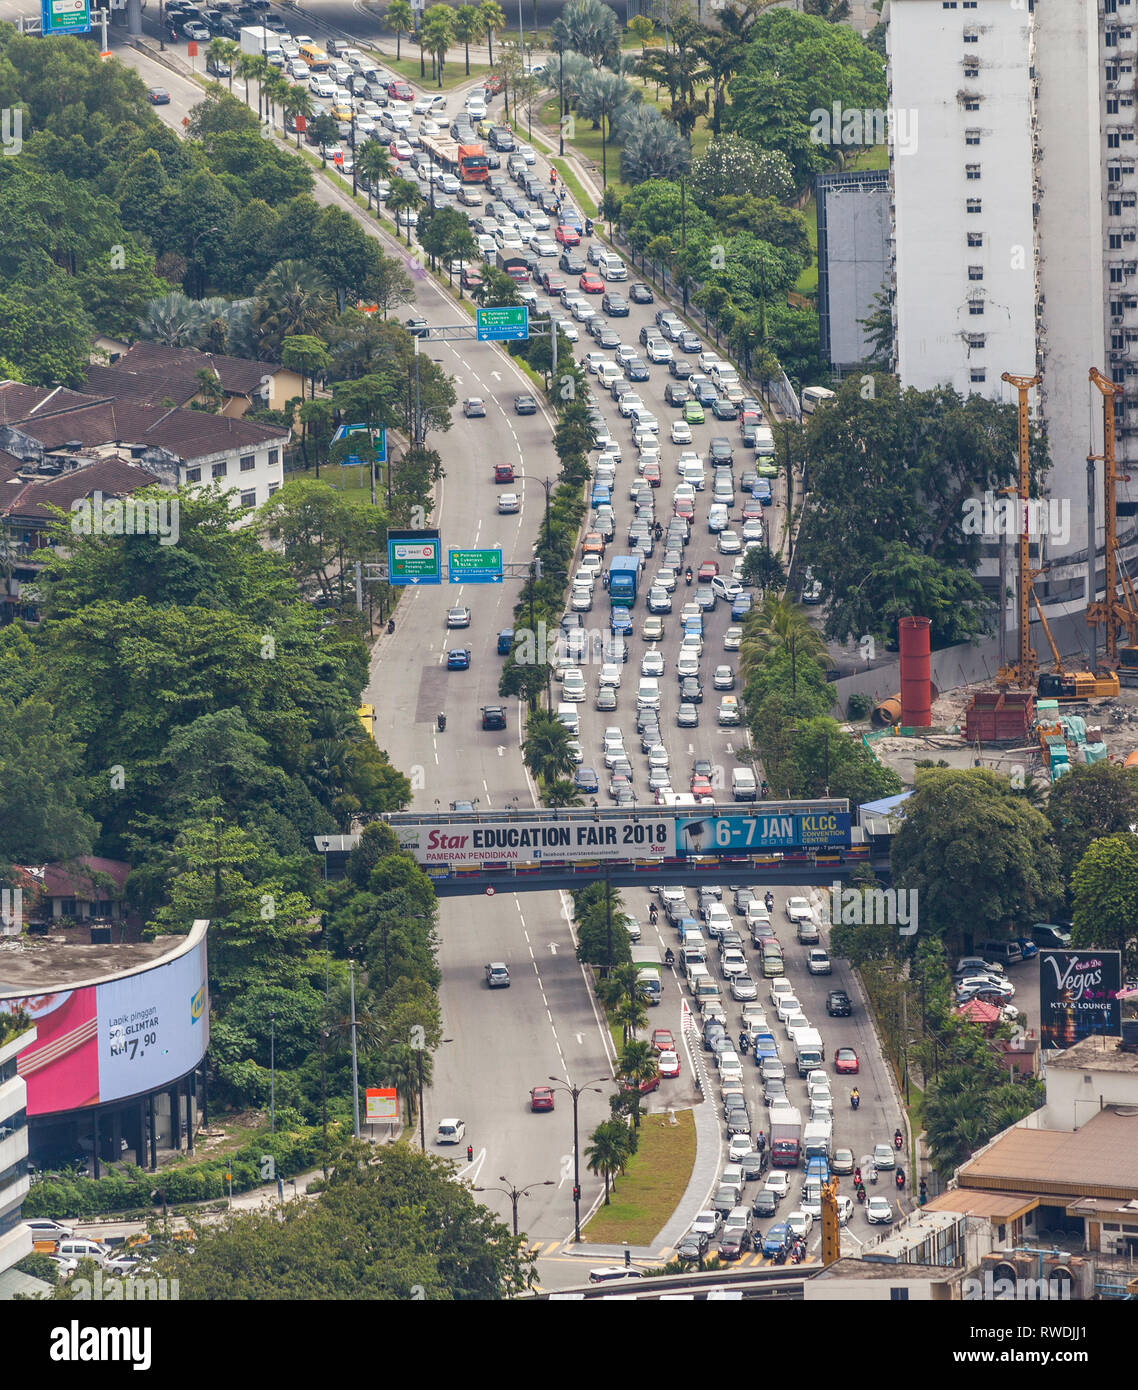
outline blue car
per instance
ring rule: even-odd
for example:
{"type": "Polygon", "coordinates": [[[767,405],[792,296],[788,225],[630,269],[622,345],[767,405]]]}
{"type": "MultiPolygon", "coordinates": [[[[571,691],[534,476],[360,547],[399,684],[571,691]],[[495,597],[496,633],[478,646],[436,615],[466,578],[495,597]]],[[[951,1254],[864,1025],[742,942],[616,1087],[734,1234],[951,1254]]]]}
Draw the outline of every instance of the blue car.
{"type": "Polygon", "coordinates": [[[753,1050],[757,1065],[766,1057],[778,1059],[778,1051],[774,1036],[770,1033],[760,1033],[755,1036],[753,1043],[753,1050]]]}
{"type": "Polygon", "coordinates": [[[574,773],[573,781],[576,788],[583,793],[596,794],[599,790],[599,781],[596,771],[590,767],[579,767],[574,773]]]}
{"type": "Polygon", "coordinates": [[[704,632],[704,628],[702,614],[685,617],[683,621],[682,630],[685,633],[694,633],[702,637],[704,632]]]}
{"type": "Polygon", "coordinates": [[[471,661],[471,654],[469,649],[455,649],[448,652],[447,659],[447,670],[469,670],[471,661]]]}
{"type": "Polygon", "coordinates": [[[1039,946],[1029,938],[1020,937],[1012,939],[1014,943],[1020,946],[1024,960],[1032,958],[1038,955],[1039,946]]]}
{"type": "Polygon", "coordinates": [[[632,630],[632,621],[629,611],[626,607],[614,606],[611,611],[610,625],[612,633],[616,635],[630,634],[632,630]]]}
{"type": "Polygon", "coordinates": [[[584,222],[579,211],[571,205],[565,204],[559,214],[559,224],[572,227],[579,232],[583,232],[584,222]]]}
{"type": "Polygon", "coordinates": [[[595,484],[592,490],[592,499],[591,504],[594,509],[601,505],[608,506],[611,502],[611,490],[607,485],[601,484],[595,484]]]}
{"type": "Polygon", "coordinates": [[[762,1242],[762,1253],[766,1256],[772,1257],[778,1254],[781,1249],[789,1243],[789,1228],[786,1221],[776,1223],[769,1228],[762,1242]]]}
{"type": "Polygon", "coordinates": [[[829,1180],[828,1160],[823,1156],[817,1156],[809,1159],[807,1163],[806,1175],[807,1181],[811,1178],[817,1178],[822,1184],[826,1184],[829,1180]]]}
{"type": "Polygon", "coordinates": [[[759,478],[751,490],[751,496],[760,502],[764,507],[772,505],[773,496],[769,479],[759,478]]]}
{"type": "Polygon", "coordinates": [[[500,655],[508,655],[512,648],[514,634],[513,629],[506,629],[499,632],[497,638],[497,653],[500,655]]]}
{"type": "Polygon", "coordinates": [[[752,607],[753,599],[751,594],[745,592],[738,595],[731,605],[731,620],[740,620],[748,614],[752,607]]]}

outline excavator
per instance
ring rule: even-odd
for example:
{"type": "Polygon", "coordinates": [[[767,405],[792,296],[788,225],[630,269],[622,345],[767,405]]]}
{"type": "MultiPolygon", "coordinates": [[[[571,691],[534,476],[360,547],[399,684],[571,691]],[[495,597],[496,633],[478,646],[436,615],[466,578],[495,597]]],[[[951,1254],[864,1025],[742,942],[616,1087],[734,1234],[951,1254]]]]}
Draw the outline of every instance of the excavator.
{"type": "MultiPolygon", "coordinates": [[[[1096,672],[1066,670],[1051,630],[1033,587],[1033,581],[1044,571],[1031,569],[1029,559],[1030,536],[1025,525],[1018,536],[1018,564],[1019,648],[1017,660],[1001,667],[997,674],[997,686],[1004,691],[1010,686],[1026,688],[1036,681],[1039,696],[1072,702],[1118,695],[1121,685],[1114,669],[1101,668],[1096,672]],[[1039,673],[1037,656],[1031,644],[1029,630],[1030,606],[1033,602],[1052,655],[1054,666],[1053,672],[1039,673]]],[[[1027,377],[1004,373],[1001,378],[1016,388],[1018,393],[1018,430],[1019,484],[1015,494],[1025,506],[1029,498],[1029,421],[1028,392],[1042,380],[1039,376],[1027,377]]],[[[1113,426],[1108,434],[1108,449],[1113,450],[1113,426]]],[[[1092,369],[1092,382],[1098,374],[1092,369]]],[[[1115,628],[1108,623],[1108,634],[1115,628]]]]}

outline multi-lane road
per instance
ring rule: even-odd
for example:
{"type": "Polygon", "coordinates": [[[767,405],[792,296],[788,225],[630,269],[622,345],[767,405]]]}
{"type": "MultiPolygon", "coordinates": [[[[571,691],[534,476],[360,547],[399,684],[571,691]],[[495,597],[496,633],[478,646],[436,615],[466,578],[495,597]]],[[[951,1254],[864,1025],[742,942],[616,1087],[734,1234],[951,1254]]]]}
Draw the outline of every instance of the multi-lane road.
{"type": "MultiPolygon", "coordinates": [[[[612,1047],[575,954],[565,895],[555,893],[440,900],[441,998],[446,1042],[439,1051],[427,1107],[428,1143],[440,1118],[462,1117],[474,1161],[457,1151],[459,1170],[480,1188],[538,1185],[520,1205],[520,1223],[546,1253],[572,1231],[572,1108],[562,1093],[552,1114],[530,1113],[529,1090],[555,1076],[581,1084],[612,1075],[612,1047]],[[511,989],[490,991],[482,973],[489,960],[506,960],[512,969],[511,989]]],[[[453,799],[477,800],[479,810],[534,805],[536,794],[520,757],[521,713],[513,700],[505,732],[482,732],[479,707],[499,702],[496,633],[513,625],[517,581],[498,585],[421,587],[404,594],[395,614],[395,632],[377,643],[365,700],[377,708],[376,739],[412,780],[416,810],[446,810],[453,799]],[[444,612],[455,603],[472,609],[470,630],[447,634],[444,612]],[[471,646],[471,670],[448,673],[444,653],[453,645],[471,646]],[[445,733],[435,727],[440,710],[449,716],[445,733]]],[[[491,345],[428,339],[421,346],[455,377],[458,397],[481,396],[487,404],[486,418],[467,421],[458,410],[451,432],[431,436],[445,467],[432,522],[440,526],[444,547],[501,547],[507,566],[528,563],[545,504],[541,488],[521,486],[521,512],[499,516],[492,467],[506,461],[519,473],[543,477],[556,471],[551,415],[516,416],[512,397],[531,385],[507,355],[491,345]]],[[[662,733],[677,790],[685,789],[692,760],[705,757],[727,780],[731,766],[748,762],[745,727],[717,727],[711,673],[717,664],[738,662],[722,645],[730,614],[722,602],[705,617],[705,644],[700,673],[706,691],[697,728],[677,729],[675,663],[680,639],[678,616],[665,617],[662,733]]],[[[845,980],[808,977],[792,946],[787,966],[812,1021],[824,1030],[829,1057],[837,1045],[855,1045],[862,1059],[862,1108],[856,1117],[840,1111],[849,1089],[836,1083],[836,1140],[862,1153],[891,1134],[898,1116],[893,1091],[862,1009],[851,1020],[823,1021],[825,989],[845,980]]],[[[633,763],[637,795],[646,799],[647,770],[635,731],[635,688],[645,647],[639,632],[646,610],[639,600],[616,712],[592,709],[599,666],[585,666],[589,697],[580,707],[584,757],[600,770],[602,729],[620,725],[633,763]]],[[[116,56],[134,67],[148,84],[166,86],[173,100],[157,112],[176,129],[202,92],[199,85],[146,54],[116,46],[116,56]]],[[[667,523],[679,447],[666,442],[675,411],[663,401],[668,368],[654,365],[638,392],[661,422],[663,483],[656,493],[656,517],[667,523]]],[[[631,513],[629,488],[637,469],[629,430],[609,396],[596,397],[623,452],[613,495],[619,553],[631,513]]],[[[415,309],[435,329],[470,321],[447,292],[425,276],[417,280],[415,309]]],[[[705,527],[711,477],[700,494],[686,560],[694,566],[715,554],[715,539],[705,527]]],[[[608,1110],[608,1083],[580,1099],[581,1145],[608,1110]]],[[[634,306],[629,317],[609,320],[632,346],[659,306],[634,306]]],[[[546,1259],[539,1268],[546,1287],[580,1281],[581,1264],[546,1259]]],[[[375,233],[376,227],[331,180],[318,176],[318,201],[346,207],[375,233]]],[[[694,1098],[694,1079],[685,1064],[685,1076],[664,1084],[653,1105],[694,1098]]],[[[738,436],[731,421],[694,426],[692,447],[705,454],[711,435],[738,436]]],[[[678,1024],[678,986],[668,981],[662,1008],[652,1010],[652,1024],[678,1024]]],[[[586,626],[601,627],[607,618],[607,599],[598,586],[595,612],[585,615],[586,626]]],[[[584,1208],[602,1191],[581,1160],[584,1208]]],[[[767,523],[779,535],[782,517],[778,481],[767,523]]],[[[483,1200],[509,1220],[509,1198],[488,1191],[483,1200]]],[[[22,6],[0,2],[0,16],[13,19],[22,6]]],[[[320,29],[284,11],[291,28],[320,29]]],[[[461,109],[463,92],[448,95],[448,113],[461,109]]],[[[647,924],[646,903],[627,902],[630,909],[647,924]]],[[[676,612],[690,594],[681,581],[675,596],[676,612]]],[[[578,354],[595,347],[582,330],[578,354]]],[[[661,916],[661,946],[671,931],[661,916]]],[[[379,233],[389,254],[398,243],[379,233]]],[[[777,915],[789,890],[777,893],[777,915]]],[[[663,558],[659,545],[648,574],[663,558]]]]}

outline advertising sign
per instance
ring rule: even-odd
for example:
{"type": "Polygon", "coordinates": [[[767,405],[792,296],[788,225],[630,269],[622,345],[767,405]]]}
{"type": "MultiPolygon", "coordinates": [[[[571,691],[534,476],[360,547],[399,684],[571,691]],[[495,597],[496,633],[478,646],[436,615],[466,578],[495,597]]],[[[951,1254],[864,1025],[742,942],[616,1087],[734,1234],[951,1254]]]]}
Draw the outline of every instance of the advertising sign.
{"type": "Polygon", "coordinates": [[[397,1092],[395,1088],[367,1088],[365,1092],[366,1108],[366,1123],[394,1122],[398,1120],[397,1092]]]}
{"type": "Polygon", "coordinates": [[[653,854],[668,855],[674,836],[672,819],[634,820],[631,816],[600,821],[518,821],[490,823],[435,822],[394,826],[402,850],[413,854],[417,862],[424,865],[466,863],[506,865],[542,861],[588,861],[631,859],[653,854]]]}
{"type": "Polygon", "coordinates": [[[503,573],[501,549],[450,550],[448,552],[448,581],[453,584],[474,583],[502,583],[503,573]]]}
{"type": "Polygon", "coordinates": [[[705,854],[744,855],[767,849],[826,848],[848,847],[851,839],[851,818],[849,813],[821,809],[814,812],[775,812],[750,816],[693,816],[676,818],[676,854],[686,856],[705,854]]]}
{"type": "Polygon", "coordinates": [[[388,583],[394,585],[423,584],[441,584],[441,547],[438,532],[429,530],[413,531],[388,531],[388,583]]]}
{"type": "Polygon", "coordinates": [[[1121,952],[1114,951],[1041,950],[1039,954],[1040,982],[1040,1023],[1041,1045],[1044,1049],[1066,1049],[1088,1036],[1121,1036],[1121,1008],[1118,998],[1122,983],[1121,952]]]}
{"type": "Polygon", "coordinates": [[[27,1085],[27,1114],[40,1115],[115,1101],[167,1085],[193,1069],[203,1058],[209,1041],[205,924],[173,958],[147,969],[73,989],[62,988],[27,996],[0,997],[0,1012],[26,1011],[37,1027],[37,1039],[17,1056],[17,1068],[27,1085]]]}
{"type": "Polygon", "coordinates": [[[54,34],[72,34],[89,32],[91,25],[89,0],[42,0],[41,11],[42,34],[46,36],[54,34]]]}
{"type": "Polygon", "coordinates": [[[525,339],[529,337],[528,318],[528,310],[525,306],[515,307],[495,307],[477,310],[477,337],[479,341],[492,341],[525,339]]]}

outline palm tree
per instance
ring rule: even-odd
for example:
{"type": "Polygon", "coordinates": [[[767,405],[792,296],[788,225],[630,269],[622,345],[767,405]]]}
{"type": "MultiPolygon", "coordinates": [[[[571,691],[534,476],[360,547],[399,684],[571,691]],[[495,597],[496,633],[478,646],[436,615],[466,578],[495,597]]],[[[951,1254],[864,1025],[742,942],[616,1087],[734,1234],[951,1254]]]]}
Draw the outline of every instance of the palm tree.
{"type": "MultiPolygon", "coordinates": [[[[290,84],[280,100],[285,120],[291,119],[295,122],[301,117],[307,122],[311,117],[315,108],[311,93],[308,88],[299,84],[290,84]]],[[[296,132],[296,145],[299,149],[300,131],[297,125],[296,132]]]]}
{"type": "Polygon", "coordinates": [[[241,50],[238,44],[232,40],[221,37],[213,37],[206,48],[206,59],[218,65],[225,64],[229,67],[228,87],[231,94],[233,80],[234,66],[241,50]]]}
{"type": "Polygon", "coordinates": [[[620,26],[614,11],[601,0],[573,0],[563,7],[560,17],[569,39],[569,46],[590,59],[596,69],[619,52],[620,26]]]}
{"type": "Polygon", "coordinates": [[[265,94],[266,106],[265,117],[271,126],[273,113],[278,105],[282,107],[282,133],[284,129],[284,102],[293,85],[282,73],[275,69],[270,69],[263,80],[262,89],[265,94]]]}
{"type": "Polygon", "coordinates": [[[769,593],[747,623],[747,637],[740,649],[741,666],[746,676],[754,664],[776,654],[785,653],[790,657],[792,668],[792,691],[797,692],[796,669],[800,661],[819,660],[825,654],[825,644],[817,630],[810,625],[804,609],[791,600],[769,593]]]}
{"type": "Polygon", "coordinates": [[[140,335],[147,339],[160,342],[172,347],[196,346],[202,323],[202,314],[200,304],[178,291],[148,302],[144,316],[139,322],[140,335]]]}
{"type": "Polygon", "coordinates": [[[722,28],[718,33],[707,33],[698,44],[698,50],[704,64],[705,74],[711,85],[711,128],[715,136],[719,134],[730,81],[742,68],[746,56],[745,45],[732,33],[722,28]]]}
{"type": "MultiPolygon", "coordinates": [[[[402,177],[396,177],[391,182],[391,190],[387,200],[388,209],[393,211],[396,219],[397,237],[402,213],[419,207],[425,202],[417,185],[402,177]]],[[[407,246],[410,246],[411,241],[409,224],[405,224],[407,246]]]]}
{"type": "Polygon", "coordinates": [[[445,55],[455,40],[454,19],[455,12],[447,4],[435,4],[425,10],[422,17],[421,40],[432,55],[433,64],[437,74],[437,85],[441,90],[445,55]]]}
{"type": "Polygon", "coordinates": [[[564,778],[557,778],[543,787],[543,799],[547,807],[552,808],[579,806],[583,804],[583,797],[571,780],[564,778]]]}
{"type": "Polygon", "coordinates": [[[627,1043],[636,1039],[636,1033],[647,1024],[647,1009],[641,997],[622,994],[621,999],[613,1011],[613,1018],[622,1025],[623,1042],[627,1043]]]}
{"type": "Polygon", "coordinates": [[[255,54],[241,53],[234,64],[237,75],[244,79],[245,87],[245,104],[250,105],[249,83],[251,79],[259,77],[265,65],[264,58],[260,55],[255,54]]]}
{"type": "Polygon", "coordinates": [[[462,4],[455,10],[453,22],[453,32],[455,41],[464,44],[465,68],[465,75],[470,76],[470,67],[469,46],[481,37],[484,27],[483,19],[478,7],[472,4],[462,4]]]}
{"type": "Polygon", "coordinates": [[[273,266],[256,290],[255,322],[261,347],[266,355],[258,354],[264,360],[278,360],[283,339],[288,336],[321,334],[335,313],[335,298],[330,284],[324,274],[306,261],[285,259],[273,266]]]}
{"type": "Polygon", "coordinates": [[[384,13],[385,23],[395,34],[397,41],[397,61],[401,59],[401,34],[414,32],[415,26],[415,17],[414,12],[408,0],[391,0],[384,13]]]}
{"type": "Polygon", "coordinates": [[[599,124],[602,136],[602,185],[607,186],[607,142],[611,135],[613,121],[619,111],[637,96],[627,82],[617,74],[609,71],[598,71],[586,82],[582,82],[578,102],[578,110],[583,115],[599,124]]]}
{"type": "Polygon", "coordinates": [[[623,1081],[628,1082],[637,1102],[633,1111],[634,1126],[638,1129],[640,1124],[639,1086],[658,1074],[657,1054],[649,1042],[635,1040],[627,1043],[622,1050],[618,1060],[618,1071],[623,1081]]]}
{"type": "Polygon", "coordinates": [[[691,166],[691,150],[686,140],[653,106],[624,107],[615,121],[621,144],[621,168],[625,179],[631,186],[655,178],[675,180],[691,166]]]}
{"type": "Polygon", "coordinates": [[[610,1186],[615,1186],[613,1180],[616,1174],[623,1171],[631,1150],[628,1127],[615,1118],[600,1123],[591,1136],[591,1142],[585,1151],[586,1164],[589,1171],[595,1175],[603,1175],[605,1183],[605,1205],[610,1203],[610,1186]]]}
{"type": "Polygon", "coordinates": [[[493,47],[493,38],[495,33],[499,33],[506,28],[507,22],[504,12],[496,0],[483,0],[477,8],[488,40],[490,66],[494,64],[493,47]]]}
{"type": "Polygon", "coordinates": [[[568,729],[553,715],[539,711],[531,714],[527,723],[526,736],[522,746],[523,758],[531,774],[543,781],[550,782],[571,772],[574,763],[569,747],[570,737],[568,729]]]}
{"type": "MultiPolygon", "coordinates": [[[[371,206],[372,194],[378,181],[386,177],[390,171],[390,155],[388,149],[378,140],[368,139],[363,144],[357,156],[357,166],[359,173],[367,180],[367,193],[369,210],[371,206]]],[[[379,200],[377,195],[376,204],[378,210],[379,200]]]]}

